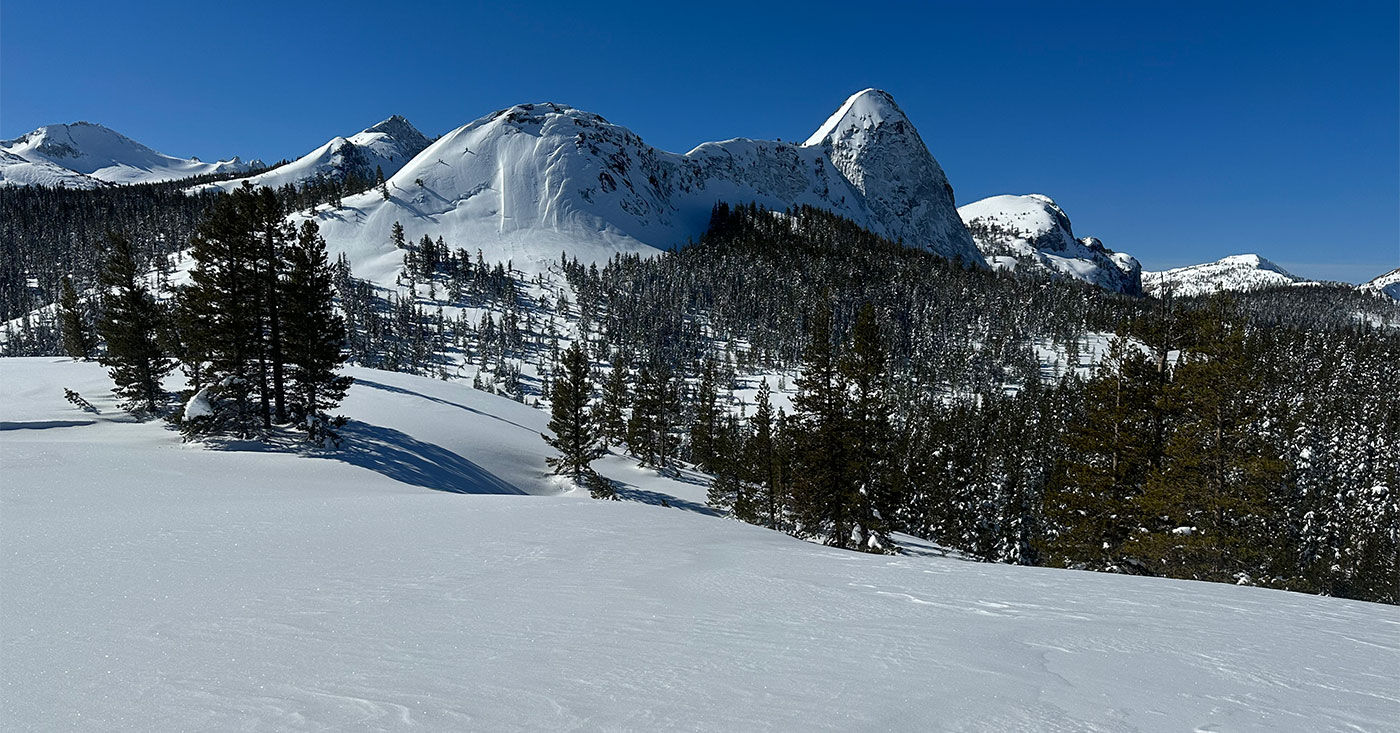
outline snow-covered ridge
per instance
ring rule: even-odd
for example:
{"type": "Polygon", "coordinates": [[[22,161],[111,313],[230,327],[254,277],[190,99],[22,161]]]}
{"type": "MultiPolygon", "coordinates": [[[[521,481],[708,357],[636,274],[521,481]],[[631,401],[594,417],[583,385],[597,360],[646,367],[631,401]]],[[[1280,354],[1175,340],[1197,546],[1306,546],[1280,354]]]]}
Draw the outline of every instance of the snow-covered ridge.
{"type": "Polygon", "coordinates": [[[1400,268],[1396,268],[1365,283],[1358,286],[1360,290],[1388,296],[1400,302],[1400,268]]]}
{"type": "Polygon", "coordinates": [[[959,207],[958,213],[969,229],[978,247],[991,266],[1014,270],[1023,269],[1076,278],[1116,292],[1140,294],[1142,289],[1140,264],[1132,256],[1110,250],[1094,237],[1075,238],[1068,216],[1050,197],[1040,194],[994,196],[959,207]]]}
{"type": "Polygon", "coordinates": [[[430,140],[401,116],[395,115],[350,137],[335,137],[294,161],[254,176],[205,184],[190,190],[231,190],[247,182],[255,186],[277,188],[290,184],[297,185],[321,177],[341,180],[352,174],[364,180],[373,180],[378,170],[390,177],[430,144],[430,140]]]}
{"type": "Polygon", "coordinates": [[[1142,273],[1143,287],[1147,294],[1157,296],[1169,289],[1177,296],[1190,297],[1224,291],[1245,291],[1284,285],[1308,284],[1312,282],[1286,271],[1278,265],[1256,254],[1231,255],[1214,262],[1192,265],[1160,271],[1147,271],[1142,273]]]}
{"type": "Polygon", "coordinates": [[[233,173],[249,170],[252,166],[236,157],[226,161],[206,163],[196,158],[179,158],[158,152],[102,125],[86,122],[70,124],[47,125],[13,140],[0,141],[0,150],[7,154],[0,161],[0,175],[7,185],[69,185],[74,187],[91,188],[101,184],[58,173],[53,168],[63,169],[97,182],[124,184],[157,182],[210,174],[233,173]]]}
{"type": "Polygon", "coordinates": [[[345,199],[346,208],[315,214],[331,247],[348,253],[359,275],[382,281],[396,274],[400,257],[388,244],[393,223],[401,222],[410,240],[441,236],[450,246],[484,250],[488,259],[511,260],[526,270],[557,260],[562,249],[584,261],[603,261],[618,253],[653,253],[698,239],[706,229],[715,202],[757,202],[775,210],[805,204],[839,213],[883,236],[947,256],[983,262],[957,214],[946,178],[910,123],[885,93],[869,89],[850,98],[809,144],[740,139],[701,144],[683,155],[655,149],[633,132],[592,113],[553,103],[523,104],[495,112],[444,135],[388,179],[389,201],[375,191],[345,199]]]}

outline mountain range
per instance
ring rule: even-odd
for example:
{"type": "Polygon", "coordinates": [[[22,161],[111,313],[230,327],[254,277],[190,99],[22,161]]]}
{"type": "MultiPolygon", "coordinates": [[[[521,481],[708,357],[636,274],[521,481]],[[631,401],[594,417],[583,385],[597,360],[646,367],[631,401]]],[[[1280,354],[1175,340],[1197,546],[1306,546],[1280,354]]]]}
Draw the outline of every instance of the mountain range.
{"type": "MultiPolygon", "coordinates": [[[[82,188],[163,181],[210,174],[233,174],[229,179],[195,186],[189,190],[229,190],[246,182],[259,186],[303,185],[320,179],[373,181],[380,172],[387,178],[384,188],[346,197],[341,207],[296,213],[295,219],[316,218],[332,248],[349,256],[358,274],[380,282],[393,279],[402,265],[402,251],[389,244],[390,231],[399,223],[411,242],[426,235],[533,271],[566,252],[584,262],[602,262],[619,253],[647,255],[685,245],[704,234],[714,204],[755,202],[774,210],[806,205],[837,213],[886,238],[968,263],[1082,280],[1115,292],[1152,295],[1169,286],[1180,296],[1306,282],[1259,255],[1235,255],[1216,262],[1145,273],[1134,256],[1111,250],[1095,237],[1076,237],[1067,214],[1049,195],[997,195],[957,207],[951,183],[916,129],[888,92],[868,88],[852,95],[802,143],[739,138],[701,144],[683,155],[654,148],[628,129],[595,114],[555,103],[522,104],[494,112],[432,140],[397,114],[349,137],[336,136],[296,160],[250,176],[235,176],[263,166],[234,159],[211,163],[165,155],[105,127],[87,122],[46,126],[0,145],[0,184],[82,188]]],[[[1397,298],[1400,288],[1394,271],[1360,287],[1397,298]]]]}
{"type": "Polygon", "coordinates": [[[110,184],[152,183],[213,174],[239,173],[260,166],[260,162],[245,163],[237,157],[208,164],[196,158],[179,158],[156,151],[100,124],[78,122],[45,126],[12,140],[0,141],[0,186],[21,185],[65,186],[73,188],[91,189],[110,184]]]}

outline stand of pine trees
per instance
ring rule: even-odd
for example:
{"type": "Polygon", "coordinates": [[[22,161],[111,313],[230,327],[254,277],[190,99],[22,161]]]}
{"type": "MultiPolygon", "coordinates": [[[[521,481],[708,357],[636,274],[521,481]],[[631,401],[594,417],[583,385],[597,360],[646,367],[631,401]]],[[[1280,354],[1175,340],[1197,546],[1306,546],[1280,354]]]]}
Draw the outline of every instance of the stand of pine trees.
{"type": "MultiPolygon", "coordinates": [[[[701,242],[651,259],[623,256],[592,266],[562,258],[562,280],[521,274],[442,240],[401,241],[406,267],[400,292],[388,294],[352,277],[348,261],[310,267],[338,293],[347,356],[358,364],[448,378],[464,375],[485,390],[567,406],[585,446],[605,444],[660,470],[689,462],[712,476],[710,501],[736,518],[844,547],[892,552],[895,532],[920,536],[977,559],[1239,582],[1388,602],[1400,600],[1400,330],[1396,304],[1340,286],[1263,290],[1225,299],[1149,299],[1111,294],[1074,281],[972,269],[887,242],[832,214],[803,208],[779,216],[755,206],[718,206],[701,242]],[[1056,366],[1045,355],[1101,352],[1091,372],[1056,366]],[[733,389],[765,380],[753,405],[736,400],[733,389]],[[441,304],[474,309],[474,318],[444,315],[441,304]],[[563,337],[573,332],[584,370],[563,337]],[[581,372],[588,386],[569,393],[581,372]]],[[[300,351],[290,310],[319,311],[312,320],[333,321],[334,311],[294,304],[289,265],[300,242],[318,239],[274,226],[297,202],[282,191],[215,197],[201,232],[200,275],[169,314],[156,303],[157,345],[180,359],[194,387],[212,391],[227,429],[255,434],[303,412],[326,412],[337,391],[303,390],[299,374],[333,374],[338,355],[326,342],[300,351]],[[255,294],[241,310],[225,291],[255,294]],[[233,206],[228,222],[211,210],[233,206]]],[[[61,337],[85,306],[102,324],[106,303],[84,266],[44,274],[45,298],[58,299],[70,272],[77,305],[65,295],[57,318],[38,311],[6,326],[5,354],[62,353],[61,337]]],[[[150,263],[145,236],[132,255],[141,273],[150,263]]],[[[13,292],[31,275],[0,270],[13,292]]],[[[111,359],[111,340],[91,351],[111,359]]],[[[94,203],[88,228],[104,220],[94,203]]]]}

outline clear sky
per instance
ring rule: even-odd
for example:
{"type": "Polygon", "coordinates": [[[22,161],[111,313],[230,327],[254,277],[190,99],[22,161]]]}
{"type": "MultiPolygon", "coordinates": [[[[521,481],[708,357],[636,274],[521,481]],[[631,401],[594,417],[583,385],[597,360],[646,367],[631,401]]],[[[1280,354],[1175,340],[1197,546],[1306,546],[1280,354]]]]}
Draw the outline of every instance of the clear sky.
{"type": "Polygon", "coordinates": [[[803,139],[851,93],[869,86],[891,91],[948,173],[960,204],[999,193],[1046,193],[1062,204],[1080,236],[1094,235],[1155,269],[1255,251],[1304,276],[1358,281],[1400,265],[1400,11],[1395,0],[1332,3],[1115,2],[763,3],[406,2],[41,2],[0,3],[0,137],[12,138],[46,123],[98,121],[163,152],[184,156],[294,158],[337,134],[351,134],[393,113],[403,114],[428,135],[440,134],[499,108],[526,101],[557,101],[598,113],[668,150],[684,151],[703,141],[738,137],[803,139]]]}

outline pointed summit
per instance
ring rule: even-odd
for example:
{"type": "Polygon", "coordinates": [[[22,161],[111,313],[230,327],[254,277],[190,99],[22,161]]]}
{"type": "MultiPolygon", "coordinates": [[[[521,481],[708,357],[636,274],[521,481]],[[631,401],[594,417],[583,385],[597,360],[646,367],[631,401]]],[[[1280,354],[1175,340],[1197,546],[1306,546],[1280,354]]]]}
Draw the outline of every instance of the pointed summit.
{"type": "Polygon", "coordinates": [[[821,145],[833,136],[841,137],[880,126],[888,122],[909,122],[889,93],[882,90],[870,88],[853,94],[804,142],[803,146],[821,145]]]}
{"type": "Polygon", "coordinates": [[[861,194],[875,221],[884,224],[874,231],[908,245],[923,247],[947,257],[981,264],[985,262],[957,211],[952,186],[912,124],[887,92],[868,88],[849,97],[802,146],[822,150],[841,175],[861,194]]]}

